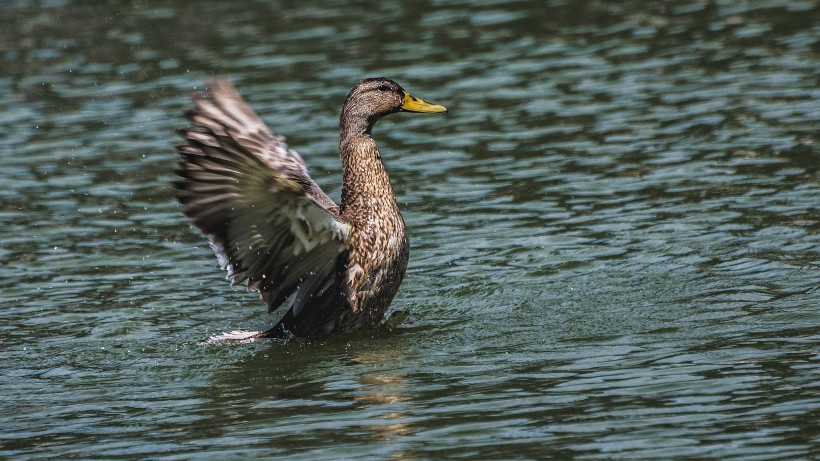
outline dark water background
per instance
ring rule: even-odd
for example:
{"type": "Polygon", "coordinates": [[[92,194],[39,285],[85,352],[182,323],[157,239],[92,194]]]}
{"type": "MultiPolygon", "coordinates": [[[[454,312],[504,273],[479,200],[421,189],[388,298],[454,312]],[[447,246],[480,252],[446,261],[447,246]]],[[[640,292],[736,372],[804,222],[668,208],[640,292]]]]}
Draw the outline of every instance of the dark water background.
{"type": "Polygon", "coordinates": [[[0,459],[236,459],[240,458],[473,459],[817,459],[820,455],[820,60],[820,5],[809,1],[316,2],[53,1],[4,1],[0,7],[0,416],[0,459]],[[306,158],[317,181],[335,198],[341,187],[336,151],[338,110],[349,88],[362,76],[390,76],[421,98],[449,106],[446,116],[395,115],[378,124],[375,132],[411,232],[412,252],[408,276],[391,309],[393,330],[379,329],[324,340],[204,345],[207,336],[239,328],[264,330],[272,321],[254,295],[227,286],[204,239],[191,229],[172,196],[174,128],[186,125],[179,114],[210,75],[229,75],[269,124],[306,158]]]}

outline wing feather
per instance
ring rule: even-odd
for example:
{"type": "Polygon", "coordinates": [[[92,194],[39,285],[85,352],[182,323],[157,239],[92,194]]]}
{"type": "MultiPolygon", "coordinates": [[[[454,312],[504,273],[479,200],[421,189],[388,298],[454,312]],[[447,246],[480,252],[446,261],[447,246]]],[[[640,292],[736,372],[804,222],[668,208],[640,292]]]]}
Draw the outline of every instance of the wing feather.
{"type": "Polygon", "coordinates": [[[247,282],[249,289],[258,290],[271,311],[289,299],[292,315],[297,315],[315,298],[327,299],[325,292],[343,281],[337,274],[337,270],[348,248],[350,225],[341,219],[338,207],[309,176],[305,162],[299,154],[289,148],[282,137],[274,136],[227,80],[219,79],[209,83],[211,100],[195,97],[195,109],[185,112],[195,127],[177,131],[187,143],[177,147],[180,158],[175,186],[180,192],[178,198],[185,208],[184,212],[206,236],[231,284],[247,282]]]}

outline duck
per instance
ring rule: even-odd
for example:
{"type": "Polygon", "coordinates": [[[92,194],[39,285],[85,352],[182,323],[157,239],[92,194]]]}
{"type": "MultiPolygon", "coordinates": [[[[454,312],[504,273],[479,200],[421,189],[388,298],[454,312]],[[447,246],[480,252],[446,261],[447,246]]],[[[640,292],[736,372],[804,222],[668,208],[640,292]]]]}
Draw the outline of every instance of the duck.
{"type": "Polygon", "coordinates": [[[342,105],[339,126],[339,155],[342,173],[341,202],[337,205],[309,175],[307,164],[299,153],[289,147],[284,137],[274,134],[226,78],[217,78],[205,83],[209,96],[193,95],[193,108],[184,112],[192,127],[178,130],[185,143],[177,146],[178,159],[174,186],[184,213],[205,236],[230,284],[247,284],[248,291],[257,291],[270,312],[284,312],[272,328],[245,336],[250,339],[299,337],[312,338],[353,331],[380,324],[406,273],[410,246],[407,231],[384,163],[371,131],[382,117],[399,112],[435,114],[447,112],[446,107],[414,97],[390,78],[364,78],[353,86],[342,105]]]}

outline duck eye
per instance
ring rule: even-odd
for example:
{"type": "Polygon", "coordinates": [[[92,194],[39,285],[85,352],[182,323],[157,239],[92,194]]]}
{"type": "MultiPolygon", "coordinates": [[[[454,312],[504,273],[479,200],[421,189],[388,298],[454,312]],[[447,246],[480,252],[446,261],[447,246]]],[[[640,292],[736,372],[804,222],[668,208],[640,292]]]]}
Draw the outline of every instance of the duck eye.
{"type": "Polygon", "coordinates": [[[378,90],[383,91],[390,91],[390,88],[386,85],[380,85],[378,88],[378,90]]]}

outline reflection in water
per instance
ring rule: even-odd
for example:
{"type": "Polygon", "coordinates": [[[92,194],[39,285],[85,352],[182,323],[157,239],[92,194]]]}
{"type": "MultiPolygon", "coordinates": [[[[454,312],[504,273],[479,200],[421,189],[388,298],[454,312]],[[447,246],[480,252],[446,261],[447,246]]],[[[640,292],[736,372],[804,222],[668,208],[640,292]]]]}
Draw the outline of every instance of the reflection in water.
{"type": "MultiPolygon", "coordinates": [[[[415,430],[409,423],[410,415],[403,409],[411,398],[407,391],[407,384],[405,378],[402,374],[374,373],[361,376],[359,380],[361,388],[356,398],[362,408],[381,409],[383,412],[377,421],[373,421],[372,425],[366,427],[372,431],[372,439],[392,440],[399,436],[405,436],[413,434],[415,430]]],[[[381,365],[387,363],[393,363],[401,356],[389,350],[385,351],[371,351],[361,352],[351,359],[349,364],[364,367],[381,365]]],[[[393,454],[393,459],[410,459],[414,458],[408,453],[402,452],[393,454]]]]}
{"type": "Polygon", "coordinates": [[[412,393],[398,365],[406,361],[407,357],[396,344],[401,335],[385,331],[376,331],[383,347],[373,350],[360,341],[371,335],[366,333],[344,338],[333,338],[323,341],[304,341],[295,339],[288,343],[271,340],[256,341],[252,343],[223,342],[201,346],[207,349],[215,348],[241,358],[215,374],[213,382],[200,388],[203,409],[207,409],[207,419],[193,426],[194,437],[230,438],[238,429],[255,437],[242,439],[246,453],[263,452],[273,447],[291,456],[320,457],[341,447],[365,443],[369,440],[384,446],[380,453],[391,459],[416,459],[420,457],[400,439],[416,433],[410,411],[412,393]],[[303,437],[305,431],[312,431],[315,445],[305,445],[303,437]],[[255,352],[243,358],[243,348],[252,348],[255,352]]]}

